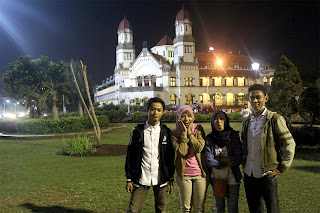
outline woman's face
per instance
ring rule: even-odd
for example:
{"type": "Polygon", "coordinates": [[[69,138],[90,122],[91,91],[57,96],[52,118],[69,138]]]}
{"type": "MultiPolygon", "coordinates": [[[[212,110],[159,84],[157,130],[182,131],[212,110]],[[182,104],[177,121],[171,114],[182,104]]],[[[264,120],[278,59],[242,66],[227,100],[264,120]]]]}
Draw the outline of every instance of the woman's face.
{"type": "Polygon", "coordinates": [[[180,120],[183,122],[186,127],[187,128],[188,128],[190,124],[191,124],[193,120],[191,115],[189,111],[185,111],[181,116],[180,120]]]}
{"type": "Polygon", "coordinates": [[[216,115],[214,119],[214,128],[218,131],[223,131],[224,129],[224,121],[225,123],[224,118],[224,116],[220,113],[216,114],[216,115]]]}

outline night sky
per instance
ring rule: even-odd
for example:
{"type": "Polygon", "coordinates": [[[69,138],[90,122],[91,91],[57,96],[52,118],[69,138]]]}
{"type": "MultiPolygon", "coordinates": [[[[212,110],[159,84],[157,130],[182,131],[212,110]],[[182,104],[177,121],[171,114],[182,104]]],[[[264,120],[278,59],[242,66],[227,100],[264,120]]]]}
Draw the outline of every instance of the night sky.
{"type": "Polygon", "coordinates": [[[44,55],[54,62],[68,61],[72,58],[81,59],[87,66],[88,73],[97,84],[101,84],[102,80],[113,74],[115,63],[115,51],[117,44],[117,32],[118,26],[124,16],[131,22],[133,29],[134,42],[136,49],[136,57],[141,51],[143,41],[147,41],[149,50],[167,33],[170,38],[174,39],[174,24],[176,15],[182,7],[182,2],[191,15],[193,24],[193,35],[196,41],[196,51],[207,51],[209,46],[213,46],[218,50],[240,52],[258,59],[264,60],[277,65],[281,55],[285,55],[295,64],[302,75],[319,70],[320,1],[216,1],[212,0],[202,1],[180,1],[150,0],[141,1],[133,0],[129,1],[91,0],[0,0],[0,73],[4,73],[8,63],[17,60],[17,57],[28,54],[34,59],[44,55]]]}

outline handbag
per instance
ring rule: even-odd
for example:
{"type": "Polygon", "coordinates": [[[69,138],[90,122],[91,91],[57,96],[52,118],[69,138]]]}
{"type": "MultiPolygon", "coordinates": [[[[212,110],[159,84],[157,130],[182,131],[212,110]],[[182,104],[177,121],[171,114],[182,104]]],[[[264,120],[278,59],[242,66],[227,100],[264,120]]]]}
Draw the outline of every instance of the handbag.
{"type": "Polygon", "coordinates": [[[213,181],[214,186],[213,187],[214,191],[213,195],[216,197],[227,197],[227,189],[228,179],[230,168],[229,166],[227,177],[226,179],[222,179],[214,178],[214,183],[213,181]]]}

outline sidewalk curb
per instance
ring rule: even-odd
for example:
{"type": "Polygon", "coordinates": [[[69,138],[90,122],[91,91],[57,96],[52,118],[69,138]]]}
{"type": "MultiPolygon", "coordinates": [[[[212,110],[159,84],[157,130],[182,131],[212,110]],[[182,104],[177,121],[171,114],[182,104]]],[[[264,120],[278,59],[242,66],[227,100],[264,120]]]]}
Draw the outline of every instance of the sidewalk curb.
{"type": "MultiPolygon", "coordinates": [[[[64,138],[68,138],[76,136],[85,136],[83,135],[90,136],[95,136],[95,134],[92,130],[91,132],[73,133],[55,134],[37,135],[12,135],[4,134],[0,133],[0,139],[11,140],[30,140],[47,139],[64,138]]],[[[113,130],[120,129],[126,127],[126,125],[121,125],[123,126],[115,127],[111,127],[104,130],[101,130],[101,134],[103,134],[109,132],[113,130]]]]}

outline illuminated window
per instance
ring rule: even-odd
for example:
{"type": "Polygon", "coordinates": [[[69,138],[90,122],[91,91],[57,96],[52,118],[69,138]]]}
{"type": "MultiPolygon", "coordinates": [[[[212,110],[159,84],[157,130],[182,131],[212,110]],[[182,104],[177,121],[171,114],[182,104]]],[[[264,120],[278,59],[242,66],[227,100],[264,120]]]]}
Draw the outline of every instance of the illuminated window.
{"type": "Polygon", "coordinates": [[[193,96],[189,93],[186,98],[186,104],[188,105],[192,105],[193,103],[193,96]]]}
{"type": "Polygon", "coordinates": [[[214,86],[221,86],[221,77],[215,77],[214,80],[214,86]]]}
{"type": "Polygon", "coordinates": [[[141,101],[140,98],[136,98],[136,105],[140,105],[141,101]]]}
{"type": "Polygon", "coordinates": [[[273,77],[271,77],[270,80],[270,86],[273,80],[273,77]]]}
{"type": "Polygon", "coordinates": [[[146,97],[143,99],[144,103],[146,103],[150,100],[148,99],[150,98],[146,97]]]}
{"type": "Polygon", "coordinates": [[[202,82],[203,86],[210,86],[210,82],[209,84],[210,78],[206,77],[202,79],[202,82]]]}
{"type": "Polygon", "coordinates": [[[244,86],[245,84],[244,77],[239,77],[237,78],[238,82],[238,86],[244,86]]]}
{"type": "Polygon", "coordinates": [[[229,106],[233,106],[234,104],[234,95],[232,93],[228,93],[226,94],[227,104],[229,106]]]}
{"type": "Polygon", "coordinates": [[[186,82],[186,84],[184,85],[188,86],[192,86],[192,84],[193,78],[189,77],[191,78],[185,78],[186,82]]]}
{"type": "Polygon", "coordinates": [[[268,80],[265,76],[263,79],[263,84],[266,86],[268,84],[268,80]]]}
{"type": "Polygon", "coordinates": [[[243,93],[239,93],[237,97],[238,101],[238,105],[243,105],[245,101],[245,94],[243,93]]]}
{"type": "Polygon", "coordinates": [[[176,78],[174,77],[170,77],[170,86],[176,86],[176,78]]]}
{"type": "Polygon", "coordinates": [[[174,94],[173,93],[170,97],[170,104],[176,105],[176,95],[174,94]]]}
{"type": "Polygon", "coordinates": [[[228,77],[224,79],[226,80],[226,86],[234,86],[233,78],[232,77],[228,77]]]}
{"type": "Polygon", "coordinates": [[[221,106],[222,104],[222,95],[219,93],[215,93],[212,98],[213,98],[214,107],[215,106],[221,106]]]}

